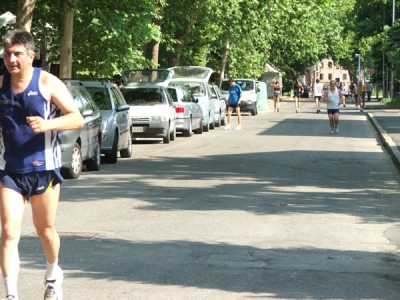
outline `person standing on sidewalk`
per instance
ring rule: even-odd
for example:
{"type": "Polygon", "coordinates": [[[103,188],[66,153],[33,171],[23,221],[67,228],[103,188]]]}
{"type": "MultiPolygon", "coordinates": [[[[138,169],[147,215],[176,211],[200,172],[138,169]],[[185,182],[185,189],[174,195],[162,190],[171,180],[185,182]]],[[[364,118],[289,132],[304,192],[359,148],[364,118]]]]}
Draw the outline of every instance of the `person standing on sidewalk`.
{"type": "Polygon", "coordinates": [[[366,85],[367,97],[367,101],[371,101],[371,97],[373,86],[369,80],[366,85]]]}
{"type": "Polygon", "coordinates": [[[276,81],[270,84],[274,89],[274,112],[279,112],[279,100],[281,87],[278,81],[276,79],[276,81]]]}
{"type": "Polygon", "coordinates": [[[320,101],[322,97],[323,88],[323,84],[322,83],[321,84],[319,79],[316,79],[316,84],[314,84],[313,91],[316,104],[316,113],[320,113],[321,112],[320,107],[320,101]]]}
{"type": "Polygon", "coordinates": [[[296,113],[300,112],[300,101],[301,95],[304,91],[304,87],[303,86],[300,82],[298,78],[297,77],[295,81],[293,84],[292,89],[294,93],[293,95],[294,97],[296,113]]]}
{"type": "Polygon", "coordinates": [[[33,37],[29,32],[21,30],[13,30],[3,36],[4,60],[7,70],[0,78],[0,124],[1,128],[0,151],[0,204],[1,234],[0,263],[6,291],[6,300],[18,299],[17,284],[20,261],[18,247],[20,237],[23,214],[26,201],[30,201],[32,209],[32,217],[35,228],[42,245],[47,264],[45,276],[45,290],[44,299],[62,299],[62,290],[63,274],[58,262],[60,239],[55,227],[55,219],[60,190],[60,185],[64,178],[60,175],[61,159],[61,151],[57,134],[57,130],[70,130],[82,128],[84,124],[83,119],[72,97],[63,82],[54,76],[32,65],[35,55],[35,49],[33,37]]]}
{"type": "Polygon", "coordinates": [[[331,80],[329,89],[324,94],[323,101],[327,103],[327,110],[331,132],[330,134],[339,133],[339,126],[338,128],[339,123],[340,105],[341,103],[342,95],[341,91],[337,88],[335,80],[331,80]]]}
{"type": "Polygon", "coordinates": [[[354,81],[353,85],[353,89],[352,91],[354,99],[355,104],[355,108],[358,110],[359,105],[359,101],[358,88],[357,84],[354,81]]]}
{"type": "Polygon", "coordinates": [[[240,85],[235,83],[235,79],[231,77],[229,80],[230,88],[229,88],[228,109],[228,122],[227,126],[224,127],[225,130],[230,130],[231,128],[231,114],[234,109],[238,117],[238,124],[235,128],[235,130],[240,130],[242,129],[241,125],[241,121],[240,106],[242,95],[242,89],[240,85]]]}

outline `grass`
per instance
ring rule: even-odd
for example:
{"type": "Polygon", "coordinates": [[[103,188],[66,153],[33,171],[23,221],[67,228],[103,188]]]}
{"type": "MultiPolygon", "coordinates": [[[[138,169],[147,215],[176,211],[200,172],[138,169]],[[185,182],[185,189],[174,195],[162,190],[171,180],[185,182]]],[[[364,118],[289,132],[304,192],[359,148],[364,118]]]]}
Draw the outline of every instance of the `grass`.
{"type": "Polygon", "coordinates": [[[384,98],[380,99],[380,101],[381,103],[386,105],[389,106],[400,106],[400,98],[394,98],[392,103],[391,101],[393,100],[390,98],[384,98]]]}

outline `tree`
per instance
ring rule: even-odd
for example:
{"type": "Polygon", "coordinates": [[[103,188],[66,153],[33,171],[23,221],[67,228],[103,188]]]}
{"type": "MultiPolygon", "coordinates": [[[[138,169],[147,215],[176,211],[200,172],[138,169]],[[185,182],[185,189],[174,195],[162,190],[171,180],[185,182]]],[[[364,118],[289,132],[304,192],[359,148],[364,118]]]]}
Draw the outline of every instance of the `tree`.
{"type": "Polygon", "coordinates": [[[18,6],[16,22],[15,28],[18,29],[26,30],[27,31],[31,31],[31,27],[33,15],[33,13],[35,6],[36,0],[18,0],[18,6]]]}
{"type": "Polygon", "coordinates": [[[64,0],[62,4],[64,12],[62,19],[62,32],[60,52],[60,75],[59,73],[60,78],[72,78],[72,48],[73,32],[74,10],[75,5],[76,7],[76,2],[73,0],[64,0]]]}

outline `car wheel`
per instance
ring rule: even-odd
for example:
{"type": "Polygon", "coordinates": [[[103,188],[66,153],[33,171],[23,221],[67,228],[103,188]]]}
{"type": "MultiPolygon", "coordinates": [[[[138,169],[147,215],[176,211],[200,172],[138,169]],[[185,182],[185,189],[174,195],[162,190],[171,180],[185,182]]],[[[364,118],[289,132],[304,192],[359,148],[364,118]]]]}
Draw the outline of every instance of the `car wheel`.
{"type": "Polygon", "coordinates": [[[176,129],[174,126],[173,130],[170,135],[171,135],[170,138],[171,141],[175,141],[176,137],[176,129]]]}
{"type": "Polygon", "coordinates": [[[182,135],[185,137],[190,137],[192,134],[192,119],[190,116],[189,123],[189,128],[187,130],[183,130],[182,135]]]}
{"type": "Polygon", "coordinates": [[[257,114],[257,108],[255,108],[251,111],[251,115],[254,116],[257,114]]]}
{"type": "Polygon", "coordinates": [[[65,168],[62,168],[61,171],[62,176],[66,179],[75,179],[79,178],[82,171],[82,156],[81,149],[78,143],[76,141],[75,143],[72,154],[70,166],[65,168]]]}
{"type": "Polygon", "coordinates": [[[128,137],[128,147],[126,149],[122,149],[120,152],[120,156],[123,158],[130,158],[132,155],[132,136],[131,132],[129,132],[128,137]]]}
{"type": "Polygon", "coordinates": [[[198,129],[194,130],[194,133],[197,134],[202,134],[203,133],[203,129],[202,122],[200,119],[200,127],[198,129]]]}
{"type": "Polygon", "coordinates": [[[108,164],[113,164],[117,163],[118,149],[118,143],[117,132],[115,132],[112,146],[111,152],[107,154],[105,154],[105,162],[108,164]]]}
{"type": "Polygon", "coordinates": [[[221,125],[224,126],[226,125],[226,112],[225,114],[224,112],[223,117],[221,120],[221,125]]]}
{"type": "Polygon", "coordinates": [[[165,144],[169,144],[170,142],[170,127],[168,126],[167,134],[166,135],[163,139],[163,143],[165,144]]]}
{"type": "Polygon", "coordinates": [[[88,171],[98,171],[100,170],[101,160],[101,145],[100,138],[97,146],[95,150],[95,157],[92,158],[87,160],[86,162],[86,166],[88,171]]]}
{"type": "Polygon", "coordinates": [[[215,127],[220,127],[221,125],[221,114],[220,112],[220,117],[218,119],[214,124],[215,124],[215,127]]]}
{"type": "MultiPolygon", "coordinates": [[[[209,128],[213,130],[215,127],[214,122],[214,118],[215,118],[214,116],[212,122],[210,122],[209,127],[209,128]]],[[[208,117],[211,118],[211,117],[212,116],[208,117]]]]}
{"type": "Polygon", "coordinates": [[[203,127],[203,131],[205,132],[209,132],[210,126],[209,128],[209,123],[208,123],[204,126],[203,127]]]}

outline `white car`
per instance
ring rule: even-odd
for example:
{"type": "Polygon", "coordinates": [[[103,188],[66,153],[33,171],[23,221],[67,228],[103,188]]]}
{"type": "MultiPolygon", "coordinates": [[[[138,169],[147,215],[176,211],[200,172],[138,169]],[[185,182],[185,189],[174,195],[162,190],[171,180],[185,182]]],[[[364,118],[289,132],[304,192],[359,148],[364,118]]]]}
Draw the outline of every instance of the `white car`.
{"type": "Polygon", "coordinates": [[[203,113],[203,130],[207,132],[211,129],[215,129],[214,120],[215,114],[214,109],[215,111],[214,99],[212,99],[210,87],[208,83],[209,79],[213,73],[212,69],[206,67],[190,66],[176,66],[168,69],[174,71],[173,77],[170,81],[170,84],[181,85],[189,89],[192,93],[194,97],[198,102],[202,109],[203,113]]]}
{"type": "Polygon", "coordinates": [[[120,89],[124,97],[126,102],[130,107],[130,114],[132,122],[132,138],[162,138],[164,143],[168,143],[176,138],[176,120],[174,102],[167,89],[168,83],[173,74],[173,71],[160,69],[144,69],[142,70],[127,70],[122,72],[122,77],[124,84],[120,89]]]}
{"type": "MultiPolygon", "coordinates": [[[[258,97],[257,93],[260,91],[254,79],[236,79],[235,77],[235,82],[240,85],[243,91],[242,99],[240,105],[240,112],[250,112],[252,116],[258,115],[258,110],[257,106],[258,102],[258,97]]],[[[221,83],[221,90],[228,100],[229,94],[229,89],[230,85],[228,79],[223,79],[221,83]]]]}
{"type": "Polygon", "coordinates": [[[215,107],[215,117],[214,119],[215,127],[219,127],[226,124],[226,112],[227,104],[226,102],[227,98],[223,95],[218,87],[219,86],[212,84],[214,85],[210,85],[210,86],[212,93],[212,98],[214,99],[215,107]]]}

